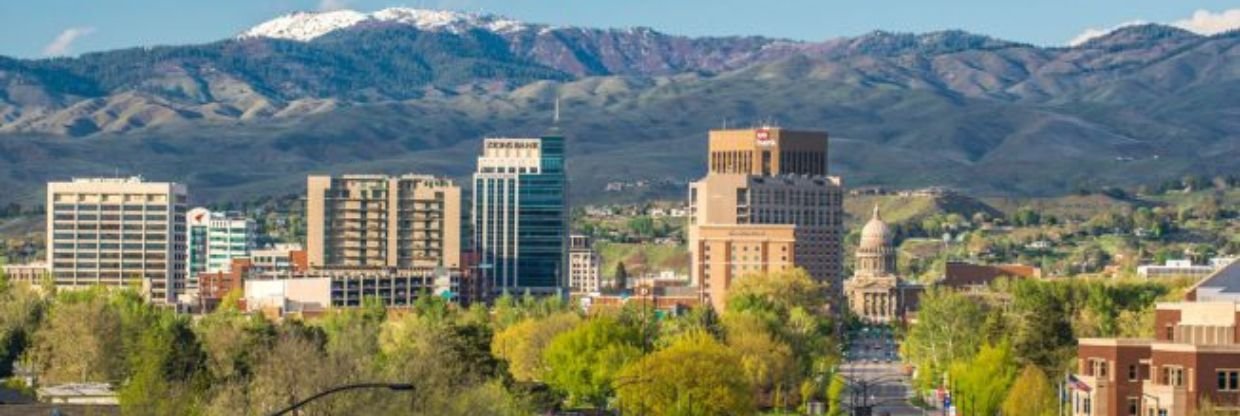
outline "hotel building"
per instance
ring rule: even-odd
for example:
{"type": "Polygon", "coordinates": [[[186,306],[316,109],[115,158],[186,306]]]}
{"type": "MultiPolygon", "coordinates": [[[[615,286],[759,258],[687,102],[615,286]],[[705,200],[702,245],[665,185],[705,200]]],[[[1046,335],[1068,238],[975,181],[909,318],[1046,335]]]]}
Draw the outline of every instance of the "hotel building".
{"type": "Polygon", "coordinates": [[[145,295],[154,302],[171,303],[186,289],[186,217],[187,187],[181,184],[146,182],[139,178],[129,178],[91,178],[49,183],[47,195],[47,260],[53,280],[58,288],[81,288],[95,285],[112,286],[141,286],[145,295]]]}
{"type": "Polygon", "coordinates": [[[229,272],[233,258],[247,257],[256,245],[257,228],[256,222],[238,213],[213,212],[205,208],[200,207],[189,210],[186,216],[186,221],[188,228],[187,275],[187,287],[192,290],[198,288],[198,277],[200,273],[212,273],[229,272]]]}
{"type": "Polygon", "coordinates": [[[478,257],[478,273],[491,294],[508,293],[561,294],[567,278],[566,262],[567,212],[564,138],[555,136],[537,138],[485,138],[474,176],[472,226],[474,249],[478,257]]]}
{"type": "Polygon", "coordinates": [[[461,241],[460,188],[447,179],[421,175],[407,175],[396,177],[381,175],[344,175],[339,177],[323,176],[309,176],[307,190],[307,255],[310,268],[387,268],[406,269],[443,267],[456,268],[460,266],[461,241]]]}
{"type": "Polygon", "coordinates": [[[827,176],[827,136],[825,132],[799,131],[765,127],[753,129],[711,131],[709,135],[709,159],[707,176],[689,186],[689,248],[692,254],[691,280],[699,286],[702,298],[721,310],[732,282],[746,275],[798,267],[804,269],[815,279],[829,283],[831,302],[838,301],[842,276],[842,184],[838,177],[827,176]]]}

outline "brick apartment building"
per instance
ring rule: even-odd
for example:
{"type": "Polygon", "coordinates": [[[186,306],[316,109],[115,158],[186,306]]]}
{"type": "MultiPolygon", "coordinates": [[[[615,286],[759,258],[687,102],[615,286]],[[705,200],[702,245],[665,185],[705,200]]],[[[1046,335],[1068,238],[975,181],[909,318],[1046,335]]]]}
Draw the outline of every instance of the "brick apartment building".
{"type": "Polygon", "coordinates": [[[1072,414],[1086,416],[1195,416],[1206,402],[1229,414],[1240,414],[1240,328],[1240,303],[1231,301],[1161,303],[1156,306],[1155,339],[1080,339],[1078,349],[1077,376],[1089,389],[1074,389],[1071,396],[1072,414]]]}

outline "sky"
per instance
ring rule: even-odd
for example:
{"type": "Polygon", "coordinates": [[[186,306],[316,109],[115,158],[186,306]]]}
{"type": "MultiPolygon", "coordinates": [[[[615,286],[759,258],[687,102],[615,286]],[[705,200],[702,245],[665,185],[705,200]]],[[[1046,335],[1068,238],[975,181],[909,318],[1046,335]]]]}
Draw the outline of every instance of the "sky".
{"type": "Polygon", "coordinates": [[[289,12],[348,8],[367,12],[389,7],[414,7],[492,13],[532,23],[618,28],[645,26],[667,33],[686,35],[755,35],[813,41],[864,34],[876,30],[899,32],[923,32],[947,29],[961,29],[1004,39],[1046,46],[1062,46],[1122,25],[1143,22],[1174,24],[1204,33],[1240,27],[1240,0],[763,0],[0,0],[0,55],[27,58],[74,55],[86,52],[140,46],[200,43],[227,38],[261,22],[289,12]]]}

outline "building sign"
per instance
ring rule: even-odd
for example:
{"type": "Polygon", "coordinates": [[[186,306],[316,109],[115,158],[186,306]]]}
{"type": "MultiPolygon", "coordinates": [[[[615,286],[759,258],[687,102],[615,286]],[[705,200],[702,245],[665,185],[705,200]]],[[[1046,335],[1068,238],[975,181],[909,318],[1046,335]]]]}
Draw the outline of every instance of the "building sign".
{"type": "Polygon", "coordinates": [[[539,147],[539,143],[535,141],[488,141],[486,144],[486,148],[491,149],[536,149],[539,147]]]}
{"type": "Polygon", "coordinates": [[[762,128],[755,131],[755,140],[757,145],[765,147],[773,146],[776,143],[771,133],[769,128],[762,128]]]}

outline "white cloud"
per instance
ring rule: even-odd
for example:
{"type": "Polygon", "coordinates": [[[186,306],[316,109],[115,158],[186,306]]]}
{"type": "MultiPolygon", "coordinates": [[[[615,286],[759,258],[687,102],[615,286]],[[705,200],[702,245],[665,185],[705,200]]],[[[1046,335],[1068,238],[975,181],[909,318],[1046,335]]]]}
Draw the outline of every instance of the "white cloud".
{"type": "MultiPolygon", "coordinates": [[[[1196,10],[1191,17],[1174,21],[1168,24],[1183,29],[1202,35],[1212,35],[1240,28],[1240,9],[1230,9],[1216,13],[1206,10],[1196,10]]],[[[1077,46],[1090,40],[1107,34],[1119,28],[1148,23],[1141,20],[1135,20],[1104,29],[1098,28],[1090,28],[1068,41],[1068,46],[1077,46]]]]}
{"type": "Polygon", "coordinates": [[[1207,10],[1198,10],[1189,18],[1175,21],[1171,25],[1203,35],[1212,35],[1240,28],[1240,9],[1231,9],[1217,13],[1213,13],[1207,10]]]}
{"type": "Polygon", "coordinates": [[[338,10],[347,9],[351,0],[319,0],[318,7],[317,7],[319,11],[333,11],[338,10]]]}
{"type": "Polygon", "coordinates": [[[92,27],[71,27],[63,31],[47,45],[42,50],[43,55],[48,57],[55,56],[59,56],[67,54],[75,41],[82,37],[91,34],[96,30],[92,27]]]}
{"type": "Polygon", "coordinates": [[[1094,28],[1089,28],[1080,34],[1068,41],[1068,46],[1078,46],[1092,39],[1103,36],[1115,30],[1126,27],[1146,24],[1147,22],[1140,20],[1133,20],[1116,25],[1106,29],[1094,28]]]}

